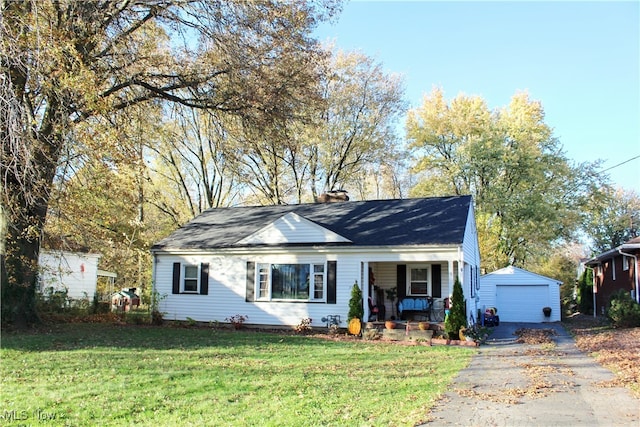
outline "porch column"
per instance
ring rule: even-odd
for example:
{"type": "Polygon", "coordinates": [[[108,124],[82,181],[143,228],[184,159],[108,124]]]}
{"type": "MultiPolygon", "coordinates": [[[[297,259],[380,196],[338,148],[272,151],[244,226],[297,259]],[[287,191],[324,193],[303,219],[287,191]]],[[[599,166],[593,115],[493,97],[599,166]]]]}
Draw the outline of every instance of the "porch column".
{"type": "Polygon", "coordinates": [[[448,262],[448,286],[447,290],[446,295],[443,296],[443,298],[448,298],[452,293],[455,275],[454,268],[454,263],[451,259],[448,262]]]}
{"type": "Polygon", "coordinates": [[[363,302],[362,300],[364,311],[363,320],[363,324],[368,321],[369,317],[369,306],[368,302],[369,294],[369,262],[364,262],[361,264],[363,269],[362,272],[362,276],[361,289],[363,297],[363,302]]]}

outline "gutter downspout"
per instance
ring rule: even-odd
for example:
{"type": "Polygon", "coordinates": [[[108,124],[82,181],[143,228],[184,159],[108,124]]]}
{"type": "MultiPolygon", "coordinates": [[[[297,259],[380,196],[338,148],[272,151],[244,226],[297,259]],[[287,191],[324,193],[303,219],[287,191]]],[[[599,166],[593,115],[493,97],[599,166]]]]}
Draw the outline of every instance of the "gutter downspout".
{"type": "Polygon", "coordinates": [[[159,302],[156,296],[156,279],[157,275],[156,273],[158,260],[157,253],[152,252],[153,257],[152,270],[152,282],[151,301],[152,311],[155,310],[159,311],[159,307],[155,306],[160,303],[159,302]]]}
{"type": "Polygon", "coordinates": [[[638,268],[638,259],[636,255],[634,255],[627,253],[621,251],[623,250],[619,249],[618,248],[618,253],[624,256],[628,256],[633,258],[634,260],[634,265],[635,287],[635,299],[637,303],[640,302],[639,295],[639,291],[640,289],[639,284],[637,266],[638,268]]]}
{"type": "Polygon", "coordinates": [[[596,282],[595,269],[591,267],[585,265],[585,268],[591,270],[592,272],[592,295],[593,313],[593,317],[596,318],[597,317],[596,302],[596,282]]]}

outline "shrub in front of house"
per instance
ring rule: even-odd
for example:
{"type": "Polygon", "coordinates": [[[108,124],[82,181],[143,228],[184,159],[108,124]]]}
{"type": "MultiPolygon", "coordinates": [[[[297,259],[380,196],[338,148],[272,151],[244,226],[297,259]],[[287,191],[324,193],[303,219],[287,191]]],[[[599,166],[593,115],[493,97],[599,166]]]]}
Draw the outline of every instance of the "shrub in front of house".
{"type": "Polygon", "coordinates": [[[352,288],[350,301],[349,302],[348,321],[356,317],[362,321],[364,314],[364,309],[362,299],[362,292],[357,282],[355,282],[352,288]]]}
{"type": "Polygon", "coordinates": [[[619,290],[611,296],[609,308],[607,312],[607,315],[615,327],[626,328],[640,326],[640,305],[633,300],[628,292],[623,290],[619,290]]]}
{"type": "Polygon", "coordinates": [[[462,287],[458,278],[457,277],[454,283],[453,292],[451,298],[451,305],[450,312],[445,321],[445,330],[450,339],[458,339],[460,329],[466,326],[467,322],[466,321],[464,298],[462,287]]]}

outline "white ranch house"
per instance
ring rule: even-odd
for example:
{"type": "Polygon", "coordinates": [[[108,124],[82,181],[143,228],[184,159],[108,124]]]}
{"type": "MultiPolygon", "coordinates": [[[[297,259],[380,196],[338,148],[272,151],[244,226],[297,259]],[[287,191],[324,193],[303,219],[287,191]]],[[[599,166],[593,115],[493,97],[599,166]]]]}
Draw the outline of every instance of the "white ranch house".
{"type": "Polygon", "coordinates": [[[340,316],[340,326],[346,326],[349,300],[354,282],[362,287],[366,320],[369,316],[368,298],[386,307],[386,319],[397,314],[397,301],[404,297],[431,297],[438,303],[451,294],[455,278],[459,277],[463,286],[468,315],[477,313],[480,260],[472,197],[468,196],[447,197],[248,207],[217,208],[208,210],[152,247],[154,289],[160,296],[160,308],[166,320],[224,321],[234,315],[248,316],[247,324],[287,326],[296,326],[305,318],[313,319],[312,326],[323,326],[322,317],[340,316]],[[386,290],[395,290],[398,299],[389,300],[386,290]]]}

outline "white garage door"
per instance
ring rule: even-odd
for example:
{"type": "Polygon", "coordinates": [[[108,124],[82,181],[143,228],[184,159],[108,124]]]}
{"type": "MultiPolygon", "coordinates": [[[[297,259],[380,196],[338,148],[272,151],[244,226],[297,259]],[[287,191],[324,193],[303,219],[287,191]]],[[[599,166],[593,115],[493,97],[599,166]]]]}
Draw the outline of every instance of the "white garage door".
{"type": "Polygon", "coordinates": [[[542,312],[542,308],[549,305],[549,292],[548,285],[497,285],[496,289],[498,314],[501,322],[540,322],[544,321],[544,316],[542,312]]]}

